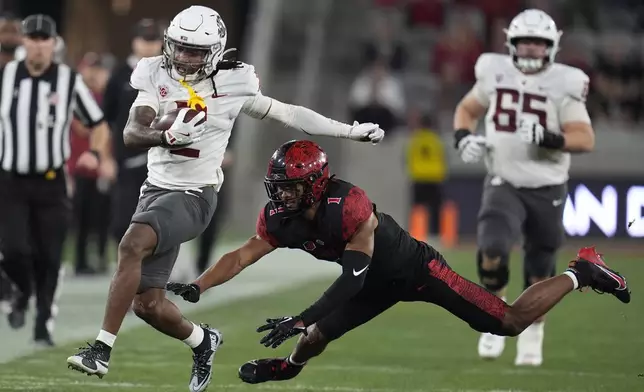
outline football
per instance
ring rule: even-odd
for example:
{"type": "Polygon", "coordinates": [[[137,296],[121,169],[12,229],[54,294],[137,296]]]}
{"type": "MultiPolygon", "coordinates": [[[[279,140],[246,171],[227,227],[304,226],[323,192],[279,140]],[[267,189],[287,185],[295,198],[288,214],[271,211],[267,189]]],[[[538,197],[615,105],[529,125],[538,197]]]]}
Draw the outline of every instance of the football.
{"type": "MultiPolygon", "coordinates": [[[[151,128],[161,131],[168,130],[172,125],[176,119],[179,113],[183,108],[177,108],[166,113],[152,123],[151,128]]],[[[193,109],[189,109],[184,118],[184,123],[190,122],[199,112],[199,111],[193,109]]],[[[204,119],[200,120],[197,124],[201,124],[207,120],[204,116],[204,119]]]]}

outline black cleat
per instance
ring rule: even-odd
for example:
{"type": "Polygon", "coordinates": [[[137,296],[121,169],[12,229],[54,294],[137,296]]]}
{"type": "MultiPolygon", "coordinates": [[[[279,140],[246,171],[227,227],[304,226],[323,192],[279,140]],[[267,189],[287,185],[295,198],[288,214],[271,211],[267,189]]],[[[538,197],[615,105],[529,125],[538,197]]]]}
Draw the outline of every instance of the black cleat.
{"type": "Polygon", "coordinates": [[[271,359],[266,359],[252,360],[242,365],[239,369],[238,374],[240,379],[245,382],[251,384],[256,384],[271,381],[280,381],[289,380],[295,377],[301,372],[303,365],[294,365],[288,362],[286,358],[273,358],[271,359]]]}
{"type": "Polygon", "coordinates": [[[600,294],[607,293],[614,295],[619,300],[624,303],[629,303],[631,299],[630,292],[625,278],[617,272],[610,269],[605,262],[601,254],[596,251],[594,247],[586,247],[579,250],[576,260],[570,262],[569,268],[575,272],[581,277],[580,282],[580,286],[587,285],[600,294]]]}
{"type": "Polygon", "coordinates": [[[47,348],[54,347],[55,345],[48,330],[44,327],[36,328],[34,336],[34,343],[39,347],[43,348],[47,348]]]}
{"type": "Polygon", "coordinates": [[[104,344],[100,342],[98,342],[93,345],[87,342],[87,347],[78,348],[80,351],[67,359],[68,368],[87,374],[88,376],[95,375],[102,379],[108,372],[108,365],[110,355],[104,344]]]}
{"type": "Polygon", "coordinates": [[[193,365],[191,373],[191,377],[189,387],[190,392],[202,392],[206,390],[212,379],[213,361],[217,350],[223,343],[222,335],[219,331],[204,324],[200,326],[204,329],[204,339],[208,339],[208,347],[203,351],[193,353],[193,365]]]}
{"type": "Polygon", "coordinates": [[[11,311],[7,316],[8,322],[11,328],[15,329],[19,329],[25,326],[25,310],[19,309],[15,307],[13,307],[11,311]]]}

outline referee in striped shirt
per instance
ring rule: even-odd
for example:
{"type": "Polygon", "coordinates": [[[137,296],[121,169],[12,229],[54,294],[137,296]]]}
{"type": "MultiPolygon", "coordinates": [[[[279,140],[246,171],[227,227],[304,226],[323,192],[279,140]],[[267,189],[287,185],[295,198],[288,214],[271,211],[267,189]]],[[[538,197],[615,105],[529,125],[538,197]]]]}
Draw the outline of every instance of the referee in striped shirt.
{"type": "Polygon", "coordinates": [[[114,178],[114,165],[109,153],[110,134],[101,110],[79,75],[67,66],[53,61],[57,33],[55,21],[46,15],[31,15],[22,22],[23,42],[27,57],[21,61],[10,61],[0,71],[0,205],[2,209],[0,221],[1,252],[4,256],[2,267],[21,292],[13,301],[9,322],[13,328],[21,328],[25,322],[25,313],[31,293],[35,293],[37,299],[34,338],[38,344],[53,345],[49,326],[52,315],[52,306],[57,286],[62,250],[68,225],[70,206],[65,177],[64,166],[70,154],[70,122],[75,115],[83,124],[92,129],[91,150],[80,157],[78,163],[83,168],[90,170],[98,169],[100,175],[114,178]]]}

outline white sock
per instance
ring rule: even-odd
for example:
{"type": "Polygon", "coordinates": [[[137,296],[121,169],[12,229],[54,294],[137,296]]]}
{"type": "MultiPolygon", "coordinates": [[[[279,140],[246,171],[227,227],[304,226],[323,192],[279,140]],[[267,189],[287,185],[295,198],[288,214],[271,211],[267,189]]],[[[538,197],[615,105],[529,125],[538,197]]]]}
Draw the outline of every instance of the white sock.
{"type": "Polygon", "coordinates": [[[201,327],[194,324],[193,325],[193,330],[189,337],[182,341],[191,348],[195,348],[199,346],[202,342],[205,336],[204,331],[201,327]]]}
{"type": "Polygon", "coordinates": [[[306,362],[300,363],[298,363],[292,360],[292,354],[287,358],[287,362],[293,365],[298,366],[303,366],[307,363],[306,362]]]}
{"type": "Polygon", "coordinates": [[[572,280],[573,284],[573,290],[574,290],[578,289],[579,285],[579,284],[578,280],[575,274],[571,271],[565,271],[563,274],[567,276],[572,280]]]}
{"type": "Polygon", "coordinates": [[[97,338],[95,339],[105,344],[111,348],[114,344],[117,337],[117,336],[110,333],[104,330],[100,330],[100,331],[97,338]]]}

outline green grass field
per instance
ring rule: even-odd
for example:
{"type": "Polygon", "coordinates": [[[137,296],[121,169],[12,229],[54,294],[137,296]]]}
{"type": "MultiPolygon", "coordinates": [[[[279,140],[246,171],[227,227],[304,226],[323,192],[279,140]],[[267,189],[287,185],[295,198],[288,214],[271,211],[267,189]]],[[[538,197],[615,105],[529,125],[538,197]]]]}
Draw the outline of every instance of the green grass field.
{"type": "MultiPolygon", "coordinates": [[[[633,301],[625,306],[611,296],[574,292],[550,313],[546,328],[545,361],[541,369],[514,368],[515,340],[510,338],[502,358],[491,363],[479,360],[476,354],[477,333],[442,309],[424,303],[400,304],[373,321],[330,345],[322,356],[312,361],[297,378],[288,382],[246,385],[237,378],[237,368],[247,360],[288,354],[294,340],[275,350],[258,345],[260,337],[254,330],[266,317],[294,314],[309,304],[326,288],[327,280],[282,293],[239,302],[191,315],[194,320],[210,323],[223,331],[226,343],[217,354],[214,379],[208,391],[304,391],[351,392],[439,391],[584,391],[629,392],[644,391],[644,315],[643,296],[638,289],[644,282],[644,262],[631,256],[620,258],[613,256],[610,260],[611,266],[626,275],[633,290],[633,301]]],[[[154,392],[187,390],[191,361],[190,352],[183,344],[163,337],[147,327],[127,331],[120,335],[113,353],[109,374],[102,380],[68,370],[64,360],[83,342],[37,353],[0,366],[0,391],[131,391],[154,392]]],[[[476,279],[471,253],[448,252],[448,259],[456,270],[471,279],[476,279]]],[[[520,291],[521,275],[518,257],[514,257],[514,278],[509,297],[514,298],[520,291]]]]}

